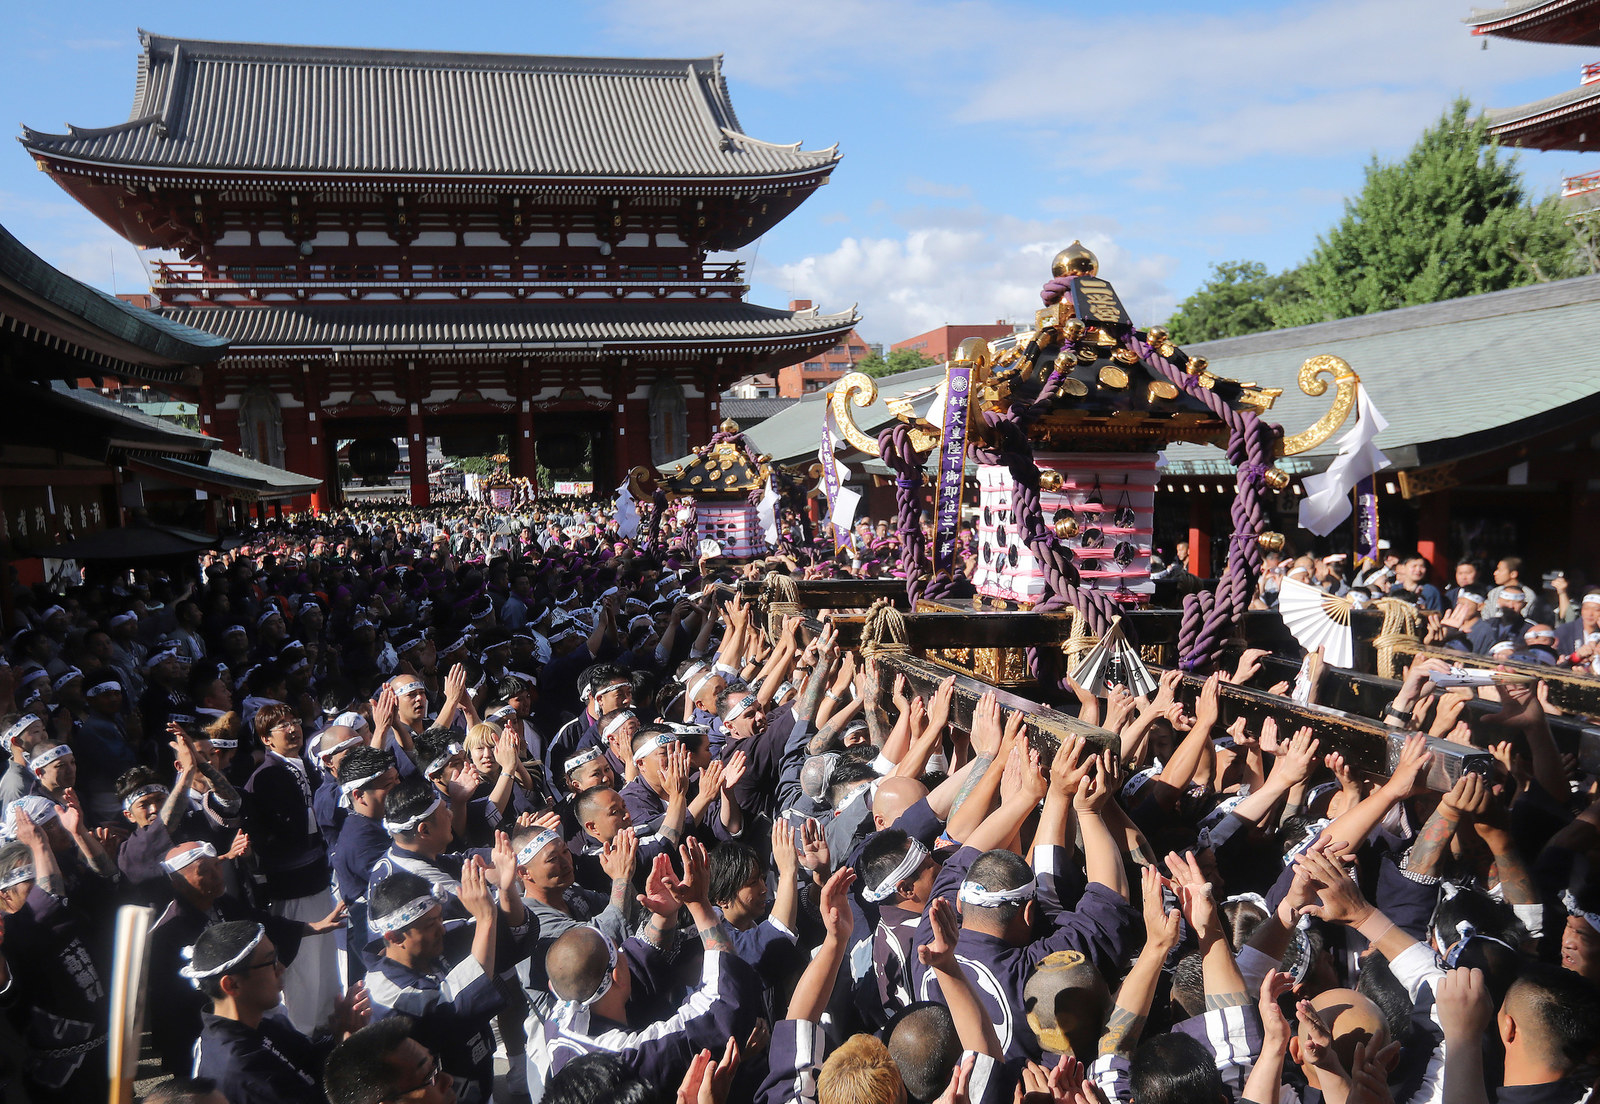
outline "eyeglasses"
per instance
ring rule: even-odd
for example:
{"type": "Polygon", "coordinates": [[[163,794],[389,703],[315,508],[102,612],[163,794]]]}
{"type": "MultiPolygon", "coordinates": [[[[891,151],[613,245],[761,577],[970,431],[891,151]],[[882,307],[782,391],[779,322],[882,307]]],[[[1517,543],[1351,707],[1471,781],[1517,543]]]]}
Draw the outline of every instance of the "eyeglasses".
{"type": "Polygon", "coordinates": [[[408,1088],[398,1091],[393,1096],[385,1099],[392,1100],[399,1099],[424,1090],[438,1083],[441,1077],[446,1073],[441,1066],[439,1058],[436,1052],[428,1050],[429,1065],[422,1080],[408,1088]]]}
{"type": "Polygon", "coordinates": [[[259,969],[268,967],[281,968],[285,965],[282,959],[275,949],[272,957],[262,962],[252,964],[243,968],[237,972],[244,973],[249,973],[259,969]]]}

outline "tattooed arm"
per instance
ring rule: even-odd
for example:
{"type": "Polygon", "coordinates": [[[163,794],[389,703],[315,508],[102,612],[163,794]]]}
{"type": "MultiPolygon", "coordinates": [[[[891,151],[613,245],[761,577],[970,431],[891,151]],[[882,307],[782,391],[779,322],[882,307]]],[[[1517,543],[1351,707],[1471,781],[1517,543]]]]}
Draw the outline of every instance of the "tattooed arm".
{"type": "Polygon", "coordinates": [[[1122,983],[1099,1042],[1099,1055],[1130,1055],[1137,1045],[1151,1007],[1163,963],[1178,939],[1180,927],[1178,910],[1163,909],[1162,878],[1152,866],[1142,870],[1143,903],[1147,941],[1122,983]]]}
{"type": "Polygon", "coordinates": [[[1437,877],[1443,860],[1448,853],[1461,821],[1468,816],[1472,801],[1474,784],[1481,790],[1481,779],[1474,772],[1462,776],[1450,792],[1444,795],[1412,845],[1406,861],[1406,870],[1412,874],[1428,877],[1437,877]]]}

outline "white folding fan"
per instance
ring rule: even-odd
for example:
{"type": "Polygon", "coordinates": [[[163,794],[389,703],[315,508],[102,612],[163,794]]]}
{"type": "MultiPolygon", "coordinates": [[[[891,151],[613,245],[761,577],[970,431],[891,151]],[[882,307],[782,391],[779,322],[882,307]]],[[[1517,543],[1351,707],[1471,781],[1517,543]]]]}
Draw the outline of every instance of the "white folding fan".
{"type": "Polygon", "coordinates": [[[1284,622],[1298,643],[1309,652],[1322,646],[1325,664],[1348,669],[1353,665],[1353,640],[1350,625],[1350,615],[1353,604],[1349,598],[1332,596],[1318,588],[1287,577],[1282,581],[1278,602],[1278,610],[1284,622]]]}
{"type": "Polygon", "coordinates": [[[1158,685],[1135,648],[1126,640],[1119,617],[1114,619],[1097,644],[1085,655],[1071,675],[1075,682],[1097,696],[1106,696],[1110,687],[1121,684],[1136,696],[1148,695],[1156,691],[1158,685]]]}

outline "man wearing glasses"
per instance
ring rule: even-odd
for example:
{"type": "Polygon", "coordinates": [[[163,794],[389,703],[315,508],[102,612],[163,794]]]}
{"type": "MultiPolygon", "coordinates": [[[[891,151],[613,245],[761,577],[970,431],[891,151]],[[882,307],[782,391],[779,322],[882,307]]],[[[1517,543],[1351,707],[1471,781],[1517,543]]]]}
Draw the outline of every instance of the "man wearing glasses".
{"type": "Polygon", "coordinates": [[[194,1076],[212,1079],[228,1101],[240,1104],[297,1104],[314,1099],[325,1059],[337,1040],[363,1026],[369,1017],[368,998],[360,985],[336,1001],[332,1018],[312,1039],[296,1030],[284,1017],[266,1015],[281,1002],[283,967],[275,947],[261,924],[245,921],[210,924],[190,950],[190,961],[179,973],[211,1000],[211,1011],[202,1015],[202,1030],[194,1051],[194,1076]]]}

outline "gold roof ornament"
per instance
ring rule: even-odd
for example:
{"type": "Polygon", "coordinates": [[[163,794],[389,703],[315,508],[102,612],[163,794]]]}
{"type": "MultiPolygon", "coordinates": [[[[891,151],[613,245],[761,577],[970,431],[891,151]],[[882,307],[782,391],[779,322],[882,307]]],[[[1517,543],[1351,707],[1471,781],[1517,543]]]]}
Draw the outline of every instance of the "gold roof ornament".
{"type": "Polygon", "coordinates": [[[1075,239],[1071,245],[1057,253],[1052,262],[1052,275],[1057,278],[1069,275],[1082,275],[1093,276],[1098,274],[1098,260],[1094,253],[1082,244],[1080,240],[1075,239]]]}
{"type": "Polygon", "coordinates": [[[741,428],[737,422],[730,417],[723,420],[720,424],[719,428],[721,432],[729,434],[738,434],[741,428]]]}

